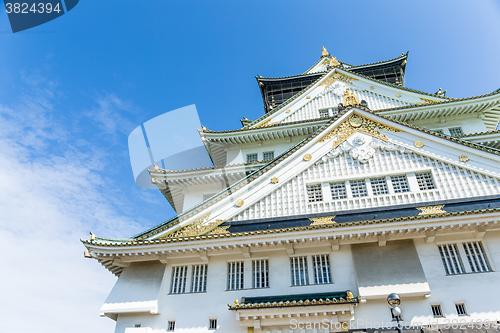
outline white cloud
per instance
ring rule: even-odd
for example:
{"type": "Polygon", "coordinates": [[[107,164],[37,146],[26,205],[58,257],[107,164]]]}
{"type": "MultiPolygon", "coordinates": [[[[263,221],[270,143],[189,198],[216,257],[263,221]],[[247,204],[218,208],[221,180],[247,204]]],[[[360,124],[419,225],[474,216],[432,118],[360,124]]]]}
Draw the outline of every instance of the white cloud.
{"type": "Polygon", "coordinates": [[[26,77],[25,81],[29,87],[28,92],[21,94],[18,105],[0,105],[0,248],[2,255],[0,277],[2,310],[0,314],[0,332],[51,332],[112,332],[115,323],[107,318],[100,318],[97,312],[117,279],[95,261],[83,257],[84,248],[78,240],[83,237],[87,239],[89,229],[101,235],[129,236],[141,230],[140,226],[122,212],[115,198],[107,198],[107,193],[111,185],[99,170],[103,169],[99,157],[102,152],[97,148],[86,147],[83,154],[77,147],[85,146],[85,141],[72,146],[68,131],[50,117],[53,109],[52,99],[58,94],[55,85],[40,77],[26,77]]]}

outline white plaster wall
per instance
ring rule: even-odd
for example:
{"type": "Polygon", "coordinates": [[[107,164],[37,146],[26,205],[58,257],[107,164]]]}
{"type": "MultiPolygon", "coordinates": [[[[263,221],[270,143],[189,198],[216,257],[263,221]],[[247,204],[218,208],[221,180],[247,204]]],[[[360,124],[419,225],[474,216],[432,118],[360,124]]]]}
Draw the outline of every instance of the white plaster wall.
{"type": "Polygon", "coordinates": [[[410,122],[407,122],[413,125],[430,129],[435,130],[442,129],[444,134],[450,135],[449,128],[457,127],[461,127],[464,134],[476,133],[481,132],[487,131],[486,125],[481,118],[479,118],[477,113],[473,114],[457,117],[441,118],[435,118],[418,121],[410,122]]]}

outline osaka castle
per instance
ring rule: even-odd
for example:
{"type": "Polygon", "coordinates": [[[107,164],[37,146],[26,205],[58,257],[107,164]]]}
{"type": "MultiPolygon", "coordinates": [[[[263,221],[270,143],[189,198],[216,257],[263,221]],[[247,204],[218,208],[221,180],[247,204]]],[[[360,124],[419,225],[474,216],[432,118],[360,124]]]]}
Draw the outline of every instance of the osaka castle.
{"type": "Polygon", "coordinates": [[[255,77],[264,102],[262,116],[257,119],[241,119],[242,128],[214,131],[201,126],[196,133],[213,166],[186,170],[170,170],[157,162],[148,169],[148,182],[160,191],[178,215],[152,228],[127,239],[114,239],[92,234],[88,240],[83,240],[86,257],[94,259],[119,278],[100,309],[100,315],[116,321],[116,333],[212,332],[229,333],[311,333],[371,331],[382,328],[418,331],[447,330],[453,328],[477,331],[500,324],[500,133],[500,89],[480,96],[464,98],[450,98],[444,89],[428,93],[404,86],[408,53],[390,60],[362,65],[352,65],[337,59],[323,47],[319,61],[302,74],[278,78],[255,77]],[[394,292],[399,305],[389,305],[387,299],[394,292]]]}

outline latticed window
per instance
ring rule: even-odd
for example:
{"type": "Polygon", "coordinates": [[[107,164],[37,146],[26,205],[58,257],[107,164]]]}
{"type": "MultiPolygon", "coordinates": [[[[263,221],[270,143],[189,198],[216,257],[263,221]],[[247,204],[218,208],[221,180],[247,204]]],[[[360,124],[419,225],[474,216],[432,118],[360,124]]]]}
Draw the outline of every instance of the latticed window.
{"type": "Polygon", "coordinates": [[[202,264],[200,265],[193,265],[192,268],[191,292],[206,292],[207,276],[207,264],[202,264]]]}
{"type": "Polygon", "coordinates": [[[487,272],[491,271],[490,265],[486,257],[485,252],[483,246],[481,242],[467,242],[462,244],[468,261],[472,272],[487,272]]]}
{"type": "Polygon", "coordinates": [[[424,173],[416,174],[417,183],[418,183],[420,191],[421,190],[428,190],[435,189],[435,186],[432,175],[429,171],[429,173],[424,173]]]}
{"type": "Polygon", "coordinates": [[[209,319],[209,330],[216,330],[217,328],[217,319],[209,319]]]}
{"type": "Polygon", "coordinates": [[[463,131],[461,127],[455,127],[453,128],[449,128],[450,135],[454,136],[463,135],[463,131]]]}
{"type": "Polygon", "coordinates": [[[274,151],[269,151],[271,152],[264,152],[263,155],[263,160],[273,160],[274,158],[274,151]]]}
{"type": "Polygon", "coordinates": [[[329,110],[327,109],[323,109],[319,110],[320,117],[323,118],[328,118],[329,116],[329,110]]]}
{"type": "Polygon", "coordinates": [[[238,262],[229,262],[228,265],[228,284],[227,289],[230,290],[234,290],[243,289],[244,287],[244,264],[243,260],[238,262]]]}
{"type": "Polygon", "coordinates": [[[347,197],[347,195],[345,182],[340,182],[342,183],[336,183],[330,184],[331,193],[332,197],[333,200],[342,199],[348,198],[347,197]]]}
{"type": "Polygon", "coordinates": [[[302,256],[300,257],[294,257],[290,258],[291,264],[292,286],[309,285],[309,281],[307,263],[307,256],[302,256]]]}
{"type": "Polygon", "coordinates": [[[314,255],[312,256],[314,275],[314,284],[323,284],[331,282],[330,267],[329,261],[329,257],[328,253],[323,255],[314,255]]]}
{"type": "Polygon", "coordinates": [[[318,185],[308,185],[307,188],[308,202],[318,202],[323,201],[322,189],[320,184],[316,184],[318,185]]]}
{"type": "Polygon", "coordinates": [[[378,178],[370,179],[370,181],[372,189],[374,195],[377,195],[388,194],[388,188],[386,178],[382,177],[383,178],[378,178]]]}
{"type": "Polygon", "coordinates": [[[175,321],[168,321],[167,330],[168,332],[172,332],[175,331],[175,321]]]}
{"type": "Polygon", "coordinates": [[[172,274],[171,293],[174,294],[181,293],[185,293],[186,291],[187,274],[188,266],[174,266],[173,269],[172,274]]]}
{"type": "Polygon", "coordinates": [[[366,184],[367,183],[363,180],[359,180],[357,181],[351,181],[350,183],[352,195],[354,198],[359,197],[363,197],[368,195],[366,184]]]}
{"type": "Polygon", "coordinates": [[[266,258],[262,260],[253,260],[252,263],[252,272],[253,288],[265,288],[269,287],[269,262],[266,258]]]}
{"type": "Polygon", "coordinates": [[[465,316],[467,315],[467,311],[464,303],[455,303],[456,308],[458,316],[465,316]]]}
{"type": "Polygon", "coordinates": [[[439,245],[438,247],[445,270],[446,274],[449,275],[461,274],[465,273],[465,271],[459,254],[458,249],[456,244],[448,244],[444,245],[439,245]]]}
{"type": "Polygon", "coordinates": [[[431,307],[432,313],[434,317],[443,317],[442,309],[440,304],[435,304],[437,305],[431,305],[431,307]]]}
{"type": "Polygon", "coordinates": [[[257,153],[253,153],[251,154],[247,154],[247,163],[257,162],[258,160],[258,155],[257,153]]]}
{"type": "Polygon", "coordinates": [[[410,190],[409,184],[406,175],[402,175],[400,176],[391,176],[391,182],[393,186],[395,194],[396,193],[400,193],[409,192],[410,190]]]}

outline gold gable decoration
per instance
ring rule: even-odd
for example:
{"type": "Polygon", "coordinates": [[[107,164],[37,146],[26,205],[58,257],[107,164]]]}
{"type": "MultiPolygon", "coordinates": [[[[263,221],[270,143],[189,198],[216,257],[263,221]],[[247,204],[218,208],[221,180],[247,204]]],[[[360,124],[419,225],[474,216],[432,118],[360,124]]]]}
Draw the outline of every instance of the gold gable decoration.
{"type": "Polygon", "coordinates": [[[339,81],[350,84],[352,84],[352,81],[357,81],[357,79],[338,73],[334,73],[326,78],[320,85],[321,86],[325,86],[325,90],[327,88],[336,82],[339,81]]]}
{"type": "Polygon", "coordinates": [[[194,236],[198,236],[216,229],[218,226],[224,222],[224,220],[218,220],[211,222],[206,223],[209,219],[212,212],[210,211],[190,224],[163,237],[160,239],[171,238],[178,238],[194,236]]]}
{"type": "Polygon", "coordinates": [[[313,222],[308,226],[326,225],[335,224],[334,217],[335,219],[336,215],[331,215],[333,216],[314,217],[309,218],[310,222],[311,221],[313,222]]]}
{"type": "Polygon", "coordinates": [[[389,141],[385,134],[380,133],[380,130],[383,130],[396,133],[401,131],[385,125],[381,124],[360,116],[353,114],[342,123],[325,134],[322,138],[317,141],[319,143],[325,142],[330,139],[335,137],[336,138],[333,143],[333,148],[337,147],[355,133],[359,131],[387,142],[389,141]]]}
{"type": "Polygon", "coordinates": [[[349,91],[346,87],[346,90],[344,94],[343,101],[344,106],[349,106],[358,105],[360,104],[358,99],[356,95],[351,91],[349,91]]]}
{"type": "Polygon", "coordinates": [[[428,215],[437,214],[448,213],[445,211],[441,209],[446,205],[434,205],[436,206],[431,206],[417,207],[415,208],[421,211],[418,215],[428,215]]]}
{"type": "Polygon", "coordinates": [[[227,229],[231,226],[229,225],[227,226],[217,227],[210,231],[205,234],[210,235],[215,235],[224,234],[228,233],[227,229]]]}

